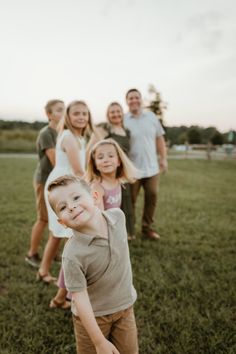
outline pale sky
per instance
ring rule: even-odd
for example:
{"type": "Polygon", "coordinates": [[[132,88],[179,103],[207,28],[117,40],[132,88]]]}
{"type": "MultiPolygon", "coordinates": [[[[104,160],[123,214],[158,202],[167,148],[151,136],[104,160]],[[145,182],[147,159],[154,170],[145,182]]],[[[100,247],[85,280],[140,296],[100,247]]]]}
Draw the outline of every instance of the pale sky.
{"type": "Polygon", "coordinates": [[[1,45],[0,64],[0,119],[18,119],[30,121],[46,119],[43,108],[47,100],[54,98],[61,98],[67,103],[75,99],[84,99],[91,109],[94,122],[104,120],[107,105],[114,100],[119,101],[127,111],[124,97],[127,90],[134,87],[138,88],[146,99],[148,96],[148,85],[152,84],[161,92],[163,100],[168,103],[168,109],[165,114],[165,124],[169,126],[186,125],[215,126],[222,132],[236,128],[236,49],[236,0],[57,0],[0,0],[0,41],[1,45]]]}

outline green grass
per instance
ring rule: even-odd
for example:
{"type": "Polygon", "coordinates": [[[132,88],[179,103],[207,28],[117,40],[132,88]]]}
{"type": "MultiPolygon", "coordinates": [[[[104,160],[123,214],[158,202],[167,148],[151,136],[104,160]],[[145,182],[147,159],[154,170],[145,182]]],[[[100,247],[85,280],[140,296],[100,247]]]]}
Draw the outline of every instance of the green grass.
{"type": "MultiPolygon", "coordinates": [[[[141,241],[138,226],[137,231],[138,239],[130,245],[135,287],[138,293],[138,299],[135,305],[141,354],[208,353],[216,354],[225,353],[232,354],[236,352],[235,322],[236,316],[235,266],[236,262],[235,228],[236,194],[235,180],[236,161],[171,160],[169,173],[161,178],[159,203],[156,218],[156,226],[161,236],[160,242],[141,241]]],[[[0,264],[0,354],[20,353],[45,354],[75,353],[74,337],[70,313],[48,310],[48,304],[56,289],[52,286],[48,287],[35,282],[35,272],[24,263],[24,256],[29,244],[29,235],[35,216],[32,176],[36,163],[34,159],[2,159],[0,161],[0,184],[1,206],[0,221],[1,225],[0,264]]],[[[141,214],[142,201],[139,199],[137,214],[141,214]]],[[[57,273],[58,265],[53,265],[53,273],[57,273]]]]}

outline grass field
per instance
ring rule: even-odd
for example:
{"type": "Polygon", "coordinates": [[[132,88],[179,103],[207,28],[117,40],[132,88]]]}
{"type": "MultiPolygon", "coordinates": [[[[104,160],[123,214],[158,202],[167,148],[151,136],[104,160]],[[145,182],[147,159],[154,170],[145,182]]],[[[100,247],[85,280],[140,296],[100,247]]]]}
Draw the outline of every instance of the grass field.
{"type": "MultiPolygon", "coordinates": [[[[134,281],[138,294],[138,299],[135,306],[141,354],[208,353],[236,353],[235,323],[236,319],[236,293],[235,289],[236,279],[236,247],[235,243],[236,229],[236,182],[236,161],[171,160],[169,174],[161,178],[159,205],[156,217],[156,226],[162,237],[160,242],[141,241],[138,226],[137,231],[138,239],[130,245],[131,258],[133,267],[134,281]]],[[[1,206],[0,221],[1,225],[0,264],[0,354],[20,353],[41,354],[57,354],[76,353],[70,313],[48,310],[48,304],[56,289],[53,285],[48,287],[35,281],[35,271],[24,263],[24,258],[29,242],[29,234],[35,217],[34,198],[31,179],[36,163],[34,159],[12,158],[1,158],[0,163],[0,184],[1,206]]],[[[142,203],[139,199],[137,214],[140,215],[142,203]]],[[[52,267],[55,275],[59,267],[57,263],[52,267]]]]}

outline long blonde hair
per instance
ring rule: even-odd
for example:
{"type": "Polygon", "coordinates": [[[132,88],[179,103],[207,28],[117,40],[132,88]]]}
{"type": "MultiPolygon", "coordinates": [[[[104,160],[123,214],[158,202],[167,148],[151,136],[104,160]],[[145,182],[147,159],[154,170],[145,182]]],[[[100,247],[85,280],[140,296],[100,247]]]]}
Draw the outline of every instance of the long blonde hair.
{"type": "Polygon", "coordinates": [[[91,113],[87,105],[84,101],[78,100],[74,100],[76,101],[73,101],[67,106],[64,117],[63,118],[59,123],[58,128],[58,132],[59,136],[63,131],[63,130],[68,129],[75,135],[76,135],[76,129],[72,126],[70,118],[70,112],[71,108],[77,105],[82,105],[87,108],[88,112],[88,117],[89,117],[87,126],[82,130],[82,136],[84,136],[87,138],[90,136],[93,131],[93,129],[92,118],[91,113]]]}
{"type": "Polygon", "coordinates": [[[87,170],[85,176],[85,180],[89,183],[95,180],[101,180],[101,175],[96,166],[95,155],[97,148],[103,145],[110,145],[114,146],[118,157],[120,161],[120,166],[117,167],[116,178],[123,184],[127,182],[134,183],[136,179],[137,174],[137,170],[134,166],[130,160],[123,151],[117,142],[112,139],[105,139],[97,142],[91,149],[89,154],[87,166],[87,170]]]}

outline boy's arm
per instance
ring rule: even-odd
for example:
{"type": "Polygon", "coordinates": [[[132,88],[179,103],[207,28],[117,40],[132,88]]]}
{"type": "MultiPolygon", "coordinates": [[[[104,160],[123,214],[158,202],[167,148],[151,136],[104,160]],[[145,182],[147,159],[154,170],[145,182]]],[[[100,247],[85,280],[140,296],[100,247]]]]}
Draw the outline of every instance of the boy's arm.
{"type": "Polygon", "coordinates": [[[105,338],[98,325],[96,321],[88,295],[87,290],[72,293],[72,299],[75,303],[76,309],[82,323],[88,334],[96,349],[97,354],[119,354],[118,350],[116,349],[114,345],[105,338]]]}
{"type": "Polygon", "coordinates": [[[50,162],[53,167],[55,166],[55,148],[48,148],[50,149],[46,149],[45,152],[45,153],[48,158],[50,162]]]}
{"type": "Polygon", "coordinates": [[[160,157],[159,160],[160,168],[162,172],[166,172],[168,168],[167,155],[166,147],[164,137],[162,136],[160,136],[156,138],[156,145],[158,153],[160,157]]]}

